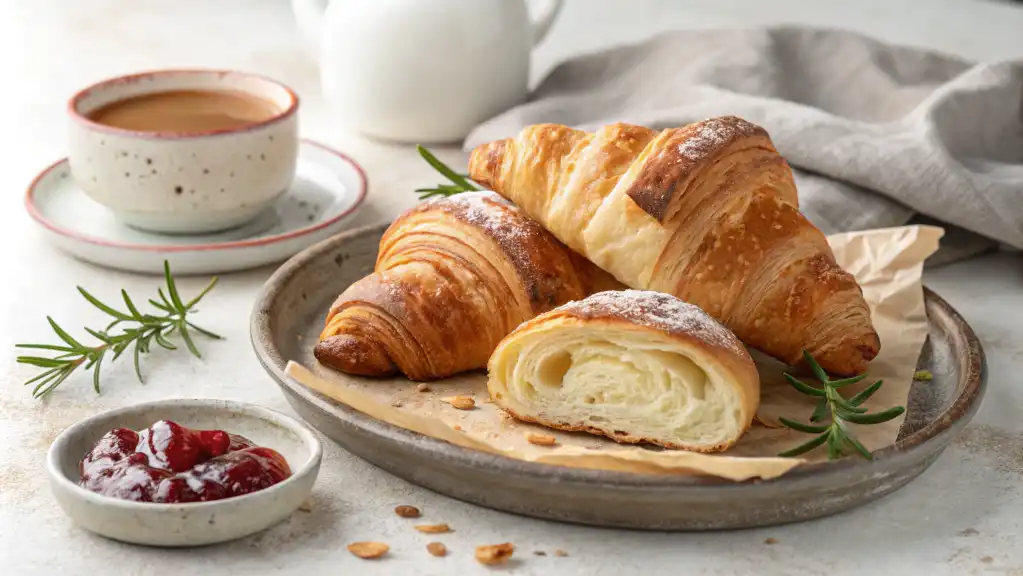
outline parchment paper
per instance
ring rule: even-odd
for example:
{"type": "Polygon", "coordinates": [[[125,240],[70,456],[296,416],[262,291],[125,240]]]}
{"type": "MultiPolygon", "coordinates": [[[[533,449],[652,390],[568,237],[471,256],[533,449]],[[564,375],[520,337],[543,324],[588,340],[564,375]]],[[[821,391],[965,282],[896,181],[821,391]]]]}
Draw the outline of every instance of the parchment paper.
{"type": "MultiPolygon", "coordinates": [[[[754,425],[733,448],[723,453],[708,454],[617,444],[605,438],[583,433],[562,432],[513,420],[489,401],[484,372],[474,372],[427,384],[429,391],[417,391],[417,384],[404,378],[380,379],[352,378],[319,365],[306,367],[289,361],[286,373],[309,388],[378,419],[461,446],[524,460],[577,467],[661,474],[702,474],[739,481],[757,477],[769,479],[783,474],[801,463],[826,459],[823,447],[801,458],[780,458],[774,455],[809,440],[811,436],[778,426],[779,415],[805,422],[814,409],[814,399],[794,391],[781,377],[787,367],[754,351],[762,382],[761,404],[754,425]],[[472,410],[458,410],[444,400],[458,394],[474,397],[476,404],[472,410]],[[529,433],[547,434],[557,438],[556,446],[537,446],[526,441],[529,433]]],[[[839,264],[858,278],[882,344],[879,356],[872,362],[868,378],[843,390],[848,397],[881,378],[884,386],[863,406],[875,411],[906,403],[927,329],[921,281],[923,261],[937,250],[943,229],[929,226],[908,226],[834,235],[828,237],[839,264]]],[[[871,452],[895,442],[903,417],[872,426],[852,426],[857,437],[871,452]]]]}

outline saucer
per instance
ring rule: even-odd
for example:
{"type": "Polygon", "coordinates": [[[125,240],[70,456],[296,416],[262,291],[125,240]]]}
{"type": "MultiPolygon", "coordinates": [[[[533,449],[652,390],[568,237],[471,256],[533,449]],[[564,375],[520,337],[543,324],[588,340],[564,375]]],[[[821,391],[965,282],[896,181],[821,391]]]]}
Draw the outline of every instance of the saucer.
{"type": "Polygon", "coordinates": [[[71,175],[68,160],[63,158],[41,172],[29,186],[25,201],[29,214],[41,227],[47,239],[59,249],[77,258],[103,266],[141,273],[163,273],[163,260],[168,260],[175,274],[212,274],[236,271],[282,261],[343,229],[346,220],[364,201],[367,191],[367,181],[364,171],[355,161],[341,153],[318,143],[303,140],[300,145],[295,179],[285,194],[255,219],[239,227],[214,233],[187,235],[160,234],[130,227],[118,221],[108,209],[89,198],[77,185],[71,175]]]}

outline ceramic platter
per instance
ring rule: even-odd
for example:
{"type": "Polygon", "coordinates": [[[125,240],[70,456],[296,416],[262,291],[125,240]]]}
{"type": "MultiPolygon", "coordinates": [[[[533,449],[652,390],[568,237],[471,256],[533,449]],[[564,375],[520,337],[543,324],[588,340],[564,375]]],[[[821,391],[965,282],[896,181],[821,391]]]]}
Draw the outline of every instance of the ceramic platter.
{"type": "Polygon", "coordinates": [[[451,497],[491,508],[546,519],[601,526],[659,530],[702,530],[765,526],[825,516],[873,501],[904,486],[925,470],[972,417],[980,403],[985,387],[984,355],[976,336],[960,315],[935,293],[925,289],[925,303],[931,329],[917,368],[933,372],[933,381],[915,383],[911,391],[906,418],[896,444],[876,452],[873,462],[855,458],[802,466],[774,480],[737,483],[708,477],[651,475],[572,468],[526,462],[467,449],[384,423],[317,394],[285,376],[283,370],[288,359],[313,367],[312,349],[330,304],[344,288],[371,271],[384,226],[349,231],[316,245],[288,261],[271,277],[256,303],[250,326],[256,354],[297,412],[316,428],[351,452],[400,477],[451,497]]]}
{"type": "Polygon", "coordinates": [[[39,174],[29,187],[25,200],[26,209],[41,228],[47,239],[59,249],[77,258],[103,266],[142,273],[162,273],[164,259],[168,260],[175,274],[212,274],[230,272],[282,261],[341,230],[366,197],[367,179],[361,167],[348,157],[330,148],[308,141],[301,141],[295,180],[285,194],[254,220],[239,227],[216,233],[189,235],[171,235],[147,232],[121,224],[109,210],[91,199],[75,184],[67,159],[59,160],[39,174]]]}

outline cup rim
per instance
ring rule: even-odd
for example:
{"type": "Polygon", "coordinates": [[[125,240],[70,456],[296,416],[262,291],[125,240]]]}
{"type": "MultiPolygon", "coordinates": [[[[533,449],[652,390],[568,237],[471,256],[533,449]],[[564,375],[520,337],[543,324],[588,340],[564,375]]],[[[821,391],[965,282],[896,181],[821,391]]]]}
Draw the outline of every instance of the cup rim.
{"type": "Polygon", "coordinates": [[[73,121],[89,129],[110,134],[150,139],[186,139],[240,133],[262,128],[285,120],[296,114],[300,100],[295,91],[281,82],[261,74],[238,70],[205,68],[166,68],[143,71],[112,77],[96,82],[81,89],[68,99],[67,108],[68,114],[73,121]],[[289,102],[285,108],[269,118],[229,128],[195,131],[177,131],[173,130],[153,131],[134,130],[110,126],[93,121],[77,110],[81,100],[93,92],[113,85],[134,82],[147,77],[202,75],[214,74],[221,77],[230,75],[247,77],[269,83],[282,89],[288,94],[289,102]]]}

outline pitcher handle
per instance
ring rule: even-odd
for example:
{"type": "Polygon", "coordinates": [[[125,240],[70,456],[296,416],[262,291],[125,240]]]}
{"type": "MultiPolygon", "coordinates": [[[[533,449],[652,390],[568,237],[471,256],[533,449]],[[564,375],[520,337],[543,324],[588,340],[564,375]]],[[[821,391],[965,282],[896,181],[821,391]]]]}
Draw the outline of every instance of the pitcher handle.
{"type": "Polygon", "coordinates": [[[563,6],[563,0],[545,0],[543,8],[538,13],[531,23],[532,37],[532,45],[535,46],[541,42],[547,35],[553,23],[563,6]]]}

